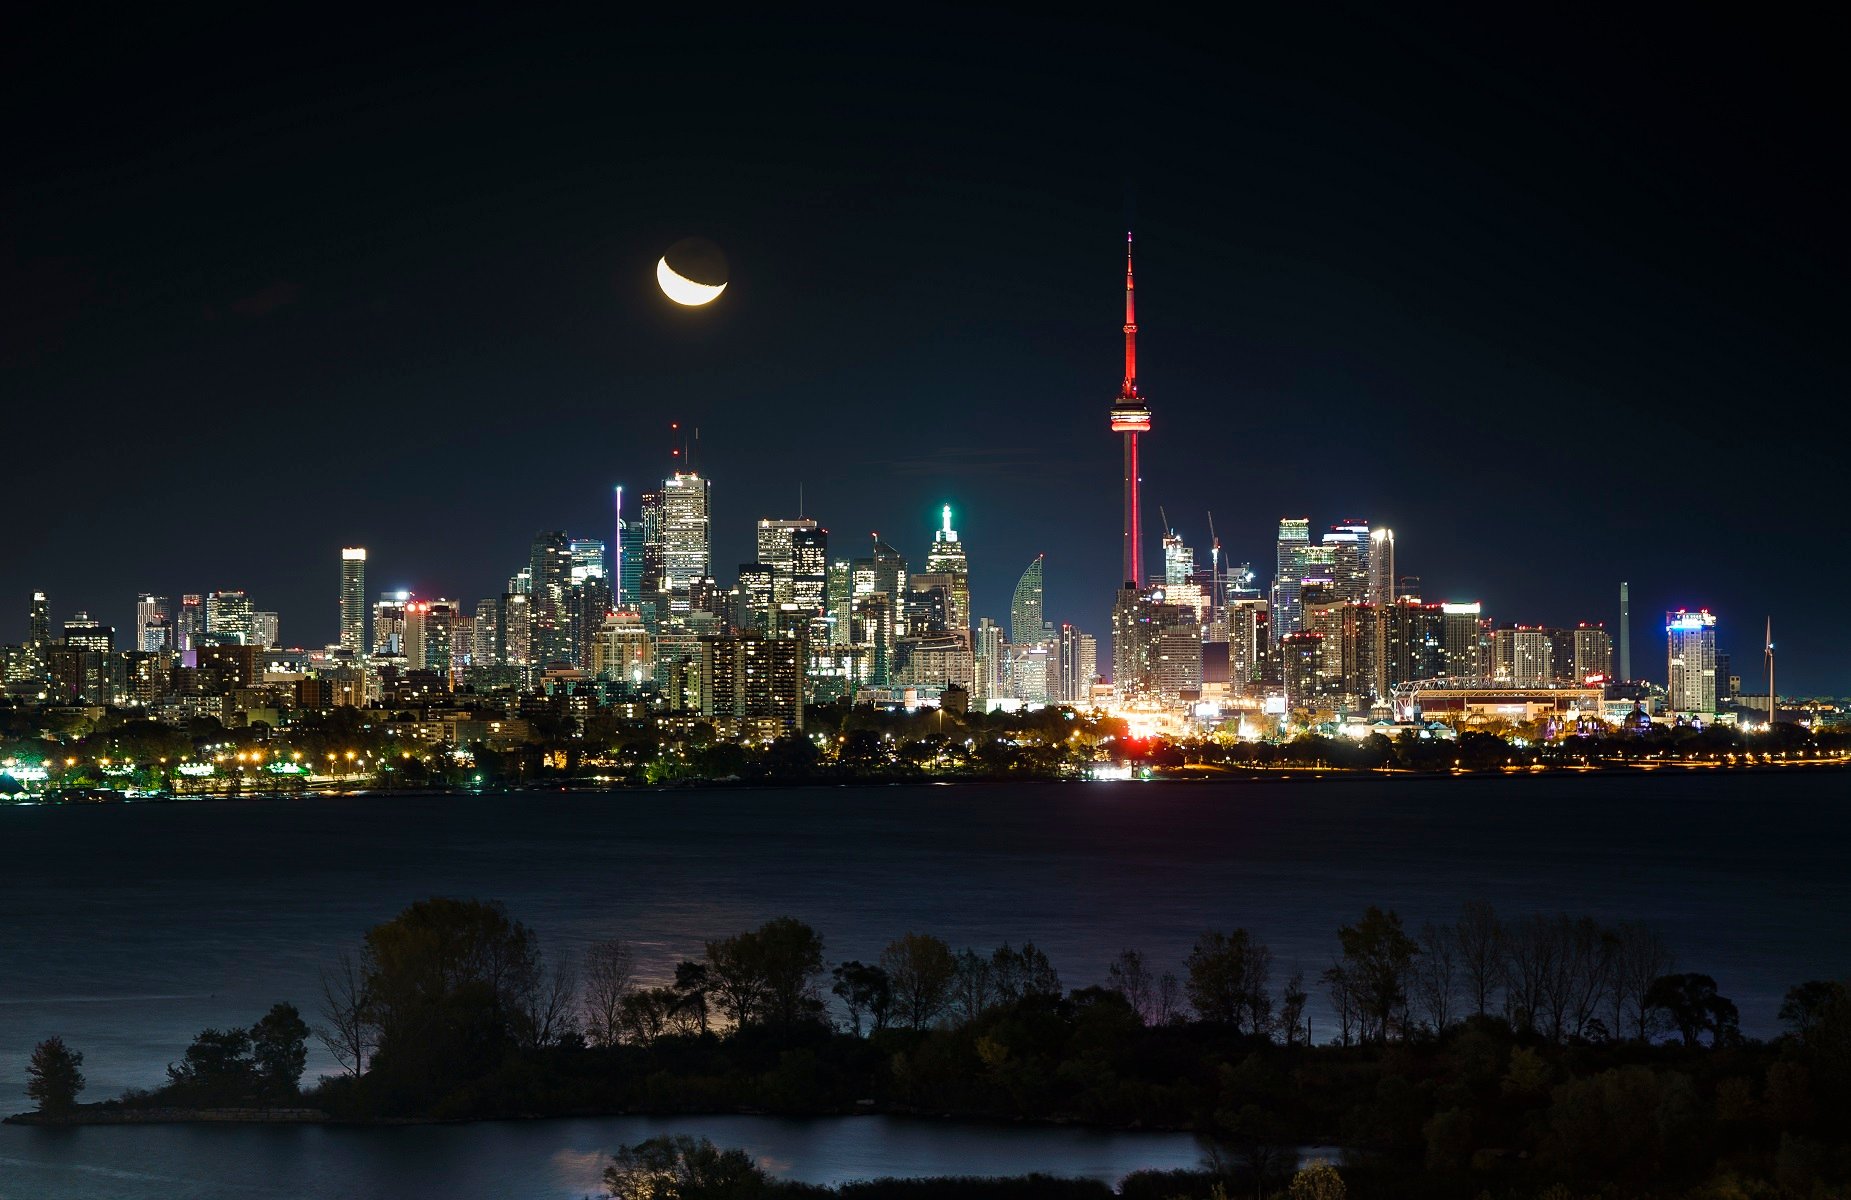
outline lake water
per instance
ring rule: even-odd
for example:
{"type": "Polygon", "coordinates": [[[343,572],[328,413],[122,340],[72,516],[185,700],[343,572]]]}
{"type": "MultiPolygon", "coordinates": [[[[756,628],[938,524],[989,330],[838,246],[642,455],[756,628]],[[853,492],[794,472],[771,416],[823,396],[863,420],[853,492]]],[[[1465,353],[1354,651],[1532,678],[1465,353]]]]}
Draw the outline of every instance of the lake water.
{"type": "Polygon", "coordinates": [[[1108,1132],[1044,1127],[1004,1127],[870,1117],[797,1120],[742,1116],[582,1119],[386,1128],[174,1126],[0,1129],[0,1200],[312,1200],[440,1197],[444,1200],[574,1200],[602,1194],[601,1175],[619,1145],[666,1133],[705,1135],[718,1145],[746,1149],[763,1166],[785,1178],[828,1184],[888,1175],[978,1174],[1014,1175],[1040,1169],[1115,1182],[1137,1168],[1196,1167],[1201,1157],[1192,1138],[1181,1134],[1108,1132]]]}
{"type": "MultiPolygon", "coordinates": [[[[1482,897],[1509,914],[1559,910],[1653,923],[1677,950],[1680,968],[1707,971],[1740,1006],[1746,1032],[1770,1035],[1783,990],[1802,979],[1851,975],[1851,774],[1787,773],[1351,781],[1303,777],[1253,783],[814,788],[449,797],[359,797],[124,806],[0,808],[0,1109],[23,1108],[23,1062],[33,1042],[55,1032],[86,1054],[91,1100],[157,1082],[199,1028],[251,1022],[278,999],[311,1009],[318,966],[412,901],[435,893],[500,899],[557,950],[616,935],[638,943],[648,970],[662,975],[712,938],[788,913],[817,927],[832,961],[874,958],[887,941],[910,930],[936,933],[960,947],[1032,940],[1048,953],[1068,987],[1100,982],[1117,951],[1133,946],[1175,971],[1199,931],[1245,925],[1274,948],[1276,983],[1298,967],[1311,979],[1332,959],[1336,929],[1372,903],[1395,907],[1412,926],[1482,897]]],[[[83,1130],[60,1142],[40,1131],[0,1128],[0,1181],[26,1157],[79,1169],[155,1170],[142,1150],[158,1145],[178,1169],[190,1160],[218,1186],[283,1170],[310,1170],[326,1154],[360,1155],[389,1174],[400,1161],[507,1150],[509,1164],[608,1150],[617,1125],[483,1127],[489,1132],[286,1130],[83,1130]]],[[[814,1178],[900,1151],[855,1122],[792,1154],[814,1178]]],[[[973,1135],[930,1126],[895,1137],[922,1138],[921,1171],[965,1170],[973,1135]]],[[[1047,1161],[1011,1160],[1012,1169],[1061,1168],[1066,1148],[1047,1161]]],[[[0,1197],[53,1193],[0,1182],[0,1197]]],[[[1319,1001],[1312,1009],[1318,1037],[1333,1028],[1319,1001]]],[[[131,1187],[124,1179],[113,1195],[183,1194],[131,1187]]]]}

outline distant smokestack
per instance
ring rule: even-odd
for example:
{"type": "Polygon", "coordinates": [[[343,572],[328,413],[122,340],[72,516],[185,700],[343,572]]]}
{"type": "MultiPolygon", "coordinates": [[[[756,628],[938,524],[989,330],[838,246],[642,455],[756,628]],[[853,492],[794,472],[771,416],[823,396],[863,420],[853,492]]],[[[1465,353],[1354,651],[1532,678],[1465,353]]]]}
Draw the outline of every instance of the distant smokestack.
{"type": "Polygon", "coordinates": [[[1620,586],[1620,675],[1622,681],[1629,682],[1633,679],[1630,654],[1630,623],[1629,584],[1623,581],[1620,586]]]}

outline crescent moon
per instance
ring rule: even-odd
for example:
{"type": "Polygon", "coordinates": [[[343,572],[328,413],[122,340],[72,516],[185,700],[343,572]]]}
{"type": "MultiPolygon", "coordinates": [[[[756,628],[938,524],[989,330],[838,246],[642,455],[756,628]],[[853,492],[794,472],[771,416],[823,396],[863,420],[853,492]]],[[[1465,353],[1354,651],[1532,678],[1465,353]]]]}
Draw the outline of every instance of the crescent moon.
{"type": "Polygon", "coordinates": [[[718,298],[728,284],[708,285],[686,278],[674,271],[664,255],[659,261],[656,272],[659,285],[664,294],[673,301],[684,306],[702,306],[718,298]]]}

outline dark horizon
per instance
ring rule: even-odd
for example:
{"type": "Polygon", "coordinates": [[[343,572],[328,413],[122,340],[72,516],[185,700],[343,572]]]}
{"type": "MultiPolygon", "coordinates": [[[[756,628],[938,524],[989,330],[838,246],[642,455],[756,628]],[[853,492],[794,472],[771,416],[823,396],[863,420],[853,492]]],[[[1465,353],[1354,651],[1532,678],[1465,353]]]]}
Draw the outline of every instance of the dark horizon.
{"type": "Polygon", "coordinates": [[[860,23],[550,28],[470,14],[443,27],[316,31],[151,18],[98,29],[47,11],[23,23],[5,53],[17,115],[0,270],[0,368],[14,397],[12,485],[24,535],[0,570],[0,642],[22,638],[31,590],[128,630],[135,594],[246,588],[294,646],[334,640],[340,546],[367,546],[369,593],[400,587],[470,602],[500,590],[540,528],[610,539],[610,486],[641,492],[668,467],[668,422],[702,430],[697,466],[714,479],[714,570],[723,583],[752,552],[752,522],[804,509],[831,529],[831,556],[853,557],[874,529],[918,566],[945,502],[972,554],[973,614],[1005,621],[1016,575],[1045,551],[1049,614],[1107,639],[1119,550],[1118,442],[1105,427],[1119,375],[1122,235],[1138,231],[1140,379],[1155,417],[1143,447],[1151,550],[1159,505],[1206,562],[1210,510],[1227,556],[1269,581],[1277,519],[1361,517],[1396,530],[1399,567],[1432,599],[1479,599],[1497,621],[1617,627],[1619,582],[1632,583],[1634,674],[1663,677],[1662,611],[1709,606],[1747,691],[1756,691],[1764,617],[1773,615],[1783,694],[1851,692],[1851,659],[1829,603],[1851,580],[1813,526],[1838,500],[1833,412],[1845,402],[1843,189],[1823,152],[1838,136],[1820,31],[1619,17],[1597,29],[1500,27],[1479,15],[1436,29],[1369,15],[1300,26],[1289,14],[1250,15],[1224,46],[1137,27],[934,13],[911,29],[860,23]],[[734,272],[712,309],[674,310],[654,288],[655,257],[690,233],[723,245],[734,272]]]}

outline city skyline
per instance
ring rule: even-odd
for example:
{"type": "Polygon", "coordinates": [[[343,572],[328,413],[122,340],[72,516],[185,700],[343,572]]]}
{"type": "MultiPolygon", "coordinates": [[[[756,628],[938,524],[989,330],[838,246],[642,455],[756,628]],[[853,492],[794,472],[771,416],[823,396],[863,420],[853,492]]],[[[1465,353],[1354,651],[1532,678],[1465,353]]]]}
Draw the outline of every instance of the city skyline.
{"type": "MultiPolygon", "coordinates": [[[[1136,229],[1144,357],[1137,374],[1162,416],[1140,445],[1146,514],[1161,506],[1199,547],[1211,510],[1227,560],[1264,563],[1280,515],[1362,515],[1397,531],[1427,588],[1527,622],[1615,621],[1614,585],[1630,580],[1636,615],[1700,605],[1718,613],[1738,663],[1750,658],[1744,632],[1771,615],[1781,629],[1781,675],[1796,693],[1846,690],[1851,654],[1827,606],[1798,603],[1793,563],[1810,563],[1805,589],[1842,595],[1851,563],[1809,556],[1805,514],[1834,508],[1833,440],[1814,430],[1847,391],[1835,351],[1837,197],[1810,150],[1822,137],[1810,73],[1730,77],[1664,63],[1642,76],[1622,34],[1604,41],[1352,17],[1310,30],[1274,13],[1258,20],[1232,73],[1176,35],[999,19],[986,40],[923,27],[909,56],[880,70],[785,30],[716,30],[702,54],[762,100],[748,120],[719,98],[664,104],[658,65],[611,73],[599,46],[478,17],[433,31],[383,23],[340,77],[315,35],[281,48],[253,77],[220,31],[147,26],[121,44],[92,45],[53,19],[16,77],[51,107],[104,131],[133,94],[136,134],[26,131],[6,200],[19,251],[5,267],[4,363],[21,443],[53,448],[14,463],[10,483],[31,512],[0,571],[0,593],[120,616],[134,596],[243,587],[312,645],[329,640],[323,549],[367,546],[370,587],[488,596],[536,529],[609,537],[609,488],[662,476],[669,419],[703,431],[695,463],[715,480],[716,563],[751,561],[754,520],[803,509],[842,533],[914,537],[949,502],[973,553],[973,614],[1002,617],[1019,564],[1046,553],[1049,611],[1103,631],[1121,558],[1121,444],[1098,427],[1122,374],[1116,243],[1136,229]],[[675,311],[656,290],[650,267],[688,233],[724,244],[735,271],[726,295],[707,309],[675,311]],[[1081,84],[1124,65],[1145,81],[1138,105],[1081,84]],[[227,437],[276,470],[225,477],[213,447],[227,437]],[[513,32],[549,69],[507,65],[499,48],[513,32]],[[864,112],[837,109],[843,72],[868,99],[864,112]],[[1746,497],[1771,464],[1776,511],[1746,497]],[[1050,52],[1024,65],[1008,49],[1026,42],[1050,52]],[[137,534],[92,547],[134,517],[137,534]],[[291,114],[320,112],[312,137],[291,114]]],[[[1697,51],[1726,39],[1694,23],[1662,36],[1697,51]]]]}

